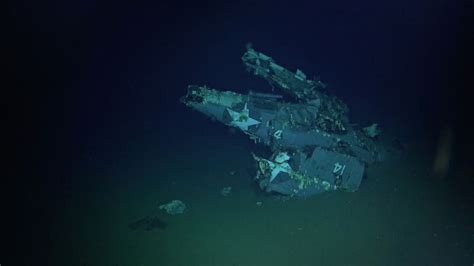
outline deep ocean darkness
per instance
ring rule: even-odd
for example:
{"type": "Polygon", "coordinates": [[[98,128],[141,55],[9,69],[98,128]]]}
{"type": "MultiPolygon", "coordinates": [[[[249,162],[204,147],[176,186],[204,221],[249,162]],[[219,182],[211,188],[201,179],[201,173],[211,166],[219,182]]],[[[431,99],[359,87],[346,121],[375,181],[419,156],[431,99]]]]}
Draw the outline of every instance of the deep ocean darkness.
{"type": "MultiPolygon", "coordinates": [[[[58,246],[69,246],[76,251],[74,237],[62,243],[57,230],[74,231],[82,226],[80,209],[75,212],[70,206],[89,206],[86,200],[102,195],[107,199],[112,186],[127,195],[126,189],[162,177],[138,177],[140,173],[162,172],[170,165],[187,171],[188,176],[176,174],[175,178],[186,184],[199,184],[199,169],[203,164],[188,158],[201,158],[210,168],[224,164],[223,159],[231,156],[225,145],[241,147],[245,152],[235,157],[241,168],[252,168],[252,160],[246,157],[254,147],[244,135],[234,134],[180,103],[179,98],[186,94],[188,84],[207,85],[214,88],[245,93],[249,90],[273,92],[265,81],[246,72],[240,59],[248,42],[290,70],[302,69],[308,76],[318,75],[329,85],[328,90],[343,100],[350,108],[350,120],[362,124],[379,123],[384,131],[400,141],[422,147],[413,148],[428,156],[420,159],[430,161],[444,132],[451,131],[452,149],[449,172],[443,181],[420,175],[414,182],[432,180],[450,188],[446,195],[466,212],[464,223],[472,223],[473,156],[471,94],[473,87],[473,1],[423,0],[376,1],[160,1],[34,1],[15,1],[8,9],[14,36],[4,40],[9,48],[4,51],[7,57],[14,56],[6,74],[15,81],[2,89],[7,109],[6,146],[14,142],[14,149],[6,148],[7,168],[2,187],[5,238],[14,252],[7,251],[0,259],[1,265],[60,265],[58,246]],[[74,225],[61,221],[76,220],[74,225]]],[[[461,253],[467,257],[452,261],[474,263],[474,232],[472,224],[456,232],[466,237],[461,253]]],[[[94,265],[85,250],[70,256],[69,265],[94,265]]],[[[154,261],[156,265],[182,265],[164,255],[154,261]]],[[[118,252],[110,250],[97,265],[116,265],[105,257],[118,252]]],[[[196,259],[196,265],[227,265],[221,261],[205,262],[196,259]]],[[[397,257],[395,250],[371,265],[397,257]]],[[[167,189],[167,178],[156,181],[164,191],[177,191],[167,189]]],[[[124,261],[122,265],[139,265],[137,260],[124,261]]],[[[383,193],[376,195],[378,202],[386,201],[383,193]]],[[[316,265],[316,260],[308,259],[304,265],[316,265]]],[[[162,231],[173,232],[173,223],[162,231]]],[[[402,265],[416,265],[408,258],[402,265]]],[[[118,208],[120,199],[109,204],[118,208]]],[[[244,261],[229,265],[250,265],[244,261]]],[[[364,190],[355,193],[362,197],[364,190]]]]}

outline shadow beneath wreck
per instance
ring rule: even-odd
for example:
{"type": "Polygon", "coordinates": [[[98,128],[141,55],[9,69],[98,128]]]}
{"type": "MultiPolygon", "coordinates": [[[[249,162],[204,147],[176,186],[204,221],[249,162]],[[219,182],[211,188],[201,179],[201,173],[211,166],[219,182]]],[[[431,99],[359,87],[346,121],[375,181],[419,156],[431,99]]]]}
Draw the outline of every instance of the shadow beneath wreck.
{"type": "Polygon", "coordinates": [[[155,229],[160,229],[164,230],[168,226],[167,223],[160,219],[159,217],[155,216],[147,216],[145,217],[137,220],[133,222],[128,225],[128,228],[133,231],[142,230],[147,231],[151,231],[155,229]]]}

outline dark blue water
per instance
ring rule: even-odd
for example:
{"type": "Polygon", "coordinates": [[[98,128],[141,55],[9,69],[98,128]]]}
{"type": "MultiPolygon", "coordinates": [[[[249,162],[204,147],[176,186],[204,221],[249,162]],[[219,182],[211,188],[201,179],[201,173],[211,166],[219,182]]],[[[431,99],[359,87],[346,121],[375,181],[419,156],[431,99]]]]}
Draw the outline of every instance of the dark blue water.
{"type": "MultiPolygon", "coordinates": [[[[233,155],[229,147],[240,147],[249,152],[257,148],[243,136],[228,132],[226,127],[213,122],[186,108],[178,99],[186,93],[188,84],[207,85],[214,88],[245,93],[250,89],[271,93],[269,84],[246,72],[240,59],[248,42],[290,70],[302,69],[309,77],[318,76],[329,85],[329,89],[349,106],[351,121],[362,124],[378,122],[389,135],[411,145],[413,158],[420,158],[419,168],[430,168],[443,132],[450,131],[452,140],[450,169],[442,181],[426,173],[418,175],[413,182],[450,188],[440,192],[434,188],[425,193],[441,193],[445,208],[467,213],[453,223],[453,232],[443,242],[464,234],[458,255],[450,245],[444,262],[451,256],[464,256],[451,261],[456,265],[473,263],[474,233],[472,226],[472,128],[469,113],[473,43],[470,39],[474,4],[470,1],[315,1],[155,2],[105,2],[85,1],[53,2],[17,1],[9,11],[13,18],[15,37],[11,47],[15,57],[12,68],[17,78],[12,96],[7,97],[13,138],[20,139],[10,157],[23,163],[9,174],[4,187],[16,193],[6,198],[19,204],[7,204],[10,224],[22,228],[12,233],[14,249],[23,251],[16,261],[60,261],[55,247],[60,245],[51,232],[82,227],[87,222],[64,220],[65,213],[83,199],[88,202],[115,189],[126,191],[127,186],[138,187],[157,182],[161,192],[167,190],[172,175],[148,175],[175,168],[180,181],[189,194],[197,193],[201,171],[221,165],[223,174],[234,170],[223,167],[233,155]]],[[[236,186],[251,194],[254,189],[246,168],[253,168],[251,158],[239,153],[235,160],[240,163],[228,167],[244,169],[236,186]]],[[[386,253],[373,262],[393,260],[400,250],[389,244],[386,253]]],[[[423,254],[431,263],[444,245],[440,244],[423,254]]],[[[174,265],[166,255],[146,261],[161,265],[174,265]]],[[[428,216],[415,226],[421,226],[435,216],[442,220],[453,213],[428,216]]],[[[69,265],[94,265],[91,261],[79,262],[74,254],[69,265]]],[[[428,242],[424,235],[415,235],[409,242],[428,242]]],[[[387,193],[374,193],[378,201],[385,201],[387,193]]],[[[418,213],[408,207],[400,211],[400,215],[418,213]]],[[[350,248],[363,241],[355,234],[350,248]]],[[[100,265],[114,265],[111,260],[103,259],[100,265]]],[[[309,255],[303,265],[315,265],[309,255]]],[[[401,161],[395,168],[410,168],[401,161]]],[[[70,250],[74,250],[74,239],[69,239],[70,250]]],[[[409,265],[420,260],[407,259],[405,264],[409,265]]],[[[420,200],[419,206],[429,205],[428,201],[420,200]]],[[[385,243],[393,244],[395,240],[388,238],[385,243]]],[[[329,261],[327,265],[336,265],[340,262],[329,261]]],[[[415,251],[406,256],[414,259],[415,251]]],[[[84,204],[84,209],[97,203],[84,204]]],[[[92,256],[87,250],[82,257],[92,256]]],[[[377,221],[383,227],[385,219],[377,221]]],[[[131,266],[138,261],[128,260],[131,266]]],[[[216,265],[227,265],[217,260],[216,265]]],[[[206,264],[205,259],[196,264],[206,264]]],[[[85,239],[80,246],[87,246],[85,239]]],[[[387,181],[390,188],[396,186],[387,181]]]]}

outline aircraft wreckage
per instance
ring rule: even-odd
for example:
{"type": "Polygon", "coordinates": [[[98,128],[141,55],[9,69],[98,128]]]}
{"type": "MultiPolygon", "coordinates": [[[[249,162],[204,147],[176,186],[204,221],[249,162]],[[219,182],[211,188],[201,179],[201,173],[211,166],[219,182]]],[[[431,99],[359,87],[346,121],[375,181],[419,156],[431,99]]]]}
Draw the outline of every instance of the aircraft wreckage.
{"type": "Polygon", "coordinates": [[[308,79],[302,71],[298,70],[294,73],[279,65],[270,57],[248,46],[242,60],[248,71],[267,80],[273,88],[278,88],[292,98],[286,102],[283,95],[251,92],[245,95],[229,91],[220,91],[204,86],[189,85],[187,94],[180,100],[186,105],[228,126],[238,128],[256,142],[270,147],[273,153],[270,158],[263,158],[253,154],[257,167],[256,179],[262,190],[293,196],[309,196],[327,191],[341,190],[346,191],[356,191],[360,185],[366,165],[383,160],[385,153],[384,148],[376,141],[380,131],[377,124],[361,129],[354,129],[347,118],[348,108],[341,100],[325,91],[326,85],[318,79],[308,79]]]}

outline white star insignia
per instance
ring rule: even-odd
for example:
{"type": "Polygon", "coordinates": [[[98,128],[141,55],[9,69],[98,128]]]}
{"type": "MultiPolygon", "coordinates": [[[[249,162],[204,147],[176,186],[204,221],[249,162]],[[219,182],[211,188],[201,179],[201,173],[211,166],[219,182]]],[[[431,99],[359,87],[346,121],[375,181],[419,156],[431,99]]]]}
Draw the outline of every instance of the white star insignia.
{"type": "Polygon", "coordinates": [[[249,126],[256,125],[260,123],[262,123],[250,117],[249,116],[249,110],[247,107],[247,103],[245,103],[245,105],[242,111],[238,112],[231,110],[233,109],[227,108],[227,110],[232,119],[231,124],[231,125],[239,128],[244,131],[247,131],[249,126]]]}

